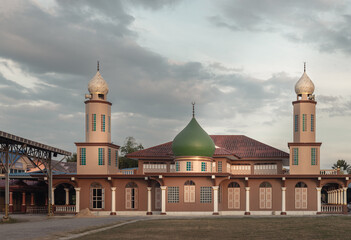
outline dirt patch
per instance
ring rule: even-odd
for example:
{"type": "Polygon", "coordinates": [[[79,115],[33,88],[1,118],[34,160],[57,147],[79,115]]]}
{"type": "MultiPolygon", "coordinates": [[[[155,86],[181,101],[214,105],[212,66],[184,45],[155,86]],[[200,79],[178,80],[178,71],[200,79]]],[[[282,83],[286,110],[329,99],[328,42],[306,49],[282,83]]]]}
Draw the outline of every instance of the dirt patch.
{"type": "Polygon", "coordinates": [[[94,217],[95,215],[87,208],[86,208],[82,210],[76,215],[77,218],[86,217],[94,217]]]}

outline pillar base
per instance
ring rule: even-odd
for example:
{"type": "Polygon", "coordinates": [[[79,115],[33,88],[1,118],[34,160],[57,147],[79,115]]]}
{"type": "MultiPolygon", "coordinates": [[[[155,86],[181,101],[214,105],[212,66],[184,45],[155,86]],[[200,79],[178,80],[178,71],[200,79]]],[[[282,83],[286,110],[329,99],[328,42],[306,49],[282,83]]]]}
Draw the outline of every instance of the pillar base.
{"type": "Polygon", "coordinates": [[[165,213],[160,213],[160,215],[168,215],[165,213]]]}
{"type": "Polygon", "coordinates": [[[7,222],[11,219],[8,217],[3,216],[2,220],[0,222],[2,221],[3,222],[7,222]]]}
{"type": "Polygon", "coordinates": [[[285,212],[281,212],[281,215],[287,215],[287,213],[285,212]]]}
{"type": "Polygon", "coordinates": [[[318,215],[323,214],[320,212],[315,213],[318,215]]]}
{"type": "Polygon", "coordinates": [[[251,215],[250,212],[245,212],[244,215],[251,215]]]}
{"type": "Polygon", "coordinates": [[[21,207],[21,211],[22,213],[26,213],[26,205],[22,205],[21,207]]]}
{"type": "Polygon", "coordinates": [[[110,215],[117,215],[116,212],[111,212],[110,215]]]}
{"type": "Polygon", "coordinates": [[[146,215],[152,215],[154,213],[150,212],[147,212],[146,215]]]}

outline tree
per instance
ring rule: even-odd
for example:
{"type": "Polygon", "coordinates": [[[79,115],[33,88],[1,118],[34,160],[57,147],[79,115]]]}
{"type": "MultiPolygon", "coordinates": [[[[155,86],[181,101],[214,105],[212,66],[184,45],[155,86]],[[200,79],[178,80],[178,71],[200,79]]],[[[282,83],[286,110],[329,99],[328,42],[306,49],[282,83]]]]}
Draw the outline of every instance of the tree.
{"type": "Polygon", "coordinates": [[[341,159],[337,160],[337,162],[333,164],[332,168],[334,169],[341,168],[339,169],[343,168],[343,170],[349,172],[347,173],[351,174],[351,167],[345,160],[341,159]]]}
{"type": "Polygon", "coordinates": [[[145,149],[144,148],[142,145],[142,144],[136,142],[136,141],[133,136],[132,138],[131,136],[125,139],[124,144],[121,148],[120,150],[121,152],[121,156],[119,159],[119,169],[136,167],[139,165],[138,164],[137,160],[131,159],[126,157],[127,154],[137,151],[145,149]]]}
{"type": "Polygon", "coordinates": [[[67,157],[66,161],[69,162],[77,162],[77,153],[73,153],[73,155],[68,157],[67,157]]]}

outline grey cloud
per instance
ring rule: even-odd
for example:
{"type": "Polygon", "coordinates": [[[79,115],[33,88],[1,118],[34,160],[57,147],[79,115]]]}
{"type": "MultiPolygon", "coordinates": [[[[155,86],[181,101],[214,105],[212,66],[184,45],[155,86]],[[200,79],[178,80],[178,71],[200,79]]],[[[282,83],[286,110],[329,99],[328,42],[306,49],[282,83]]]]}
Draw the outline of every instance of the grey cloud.
{"type": "Polygon", "coordinates": [[[294,42],[307,43],[314,45],[317,49],[323,52],[342,51],[350,55],[351,51],[351,31],[349,27],[351,22],[349,9],[347,6],[350,1],[323,1],[321,0],[307,1],[300,0],[296,1],[281,1],[257,0],[251,1],[238,0],[234,1],[224,1],[219,6],[219,14],[215,15],[209,17],[209,21],[216,26],[226,28],[235,31],[269,32],[279,34],[294,42]]]}

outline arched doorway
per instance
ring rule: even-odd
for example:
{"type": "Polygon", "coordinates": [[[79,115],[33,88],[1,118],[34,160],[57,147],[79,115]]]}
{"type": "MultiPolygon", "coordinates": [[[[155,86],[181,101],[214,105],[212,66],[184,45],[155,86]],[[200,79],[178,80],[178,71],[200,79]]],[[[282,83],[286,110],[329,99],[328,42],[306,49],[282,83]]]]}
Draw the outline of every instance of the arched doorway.
{"type": "Polygon", "coordinates": [[[53,198],[54,196],[55,213],[74,213],[75,211],[76,197],[76,193],[74,187],[74,186],[68,183],[61,183],[55,187],[54,193],[53,198]]]}
{"type": "Polygon", "coordinates": [[[347,209],[347,193],[346,188],[345,188],[341,185],[337,183],[331,183],[324,184],[321,190],[321,212],[324,213],[339,214],[343,213],[348,210],[347,209]]]}

